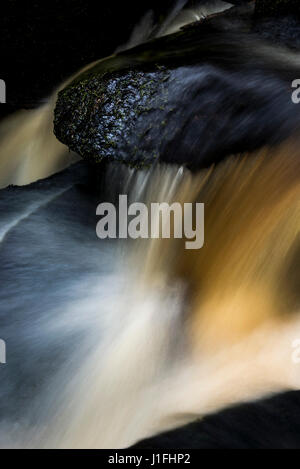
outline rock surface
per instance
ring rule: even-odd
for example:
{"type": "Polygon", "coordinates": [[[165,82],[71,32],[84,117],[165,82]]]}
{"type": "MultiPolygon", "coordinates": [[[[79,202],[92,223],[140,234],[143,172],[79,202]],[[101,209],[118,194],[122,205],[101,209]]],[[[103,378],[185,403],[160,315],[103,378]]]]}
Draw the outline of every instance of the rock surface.
{"type": "Polygon", "coordinates": [[[287,14],[300,15],[300,4],[299,0],[256,0],[256,8],[255,12],[257,17],[280,15],[287,14]]]}

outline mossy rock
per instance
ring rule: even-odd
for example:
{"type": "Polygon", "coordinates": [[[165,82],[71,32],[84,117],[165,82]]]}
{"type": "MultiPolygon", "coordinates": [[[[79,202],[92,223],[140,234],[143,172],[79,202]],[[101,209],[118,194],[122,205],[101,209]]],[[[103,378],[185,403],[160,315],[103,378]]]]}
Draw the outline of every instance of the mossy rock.
{"type": "Polygon", "coordinates": [[[293,104],[286,91],[299,71],[284,63],[272,60],[262,54],[259,40],[248,31],[231,31],[217,18],[185,29],[175,34],[158,39],[100,62],[80,75],[59,94],[55,111],[54,128],[57,138],[86,159],[93,162],[116,160],[134,166],[150,165],[158,160],[182,164],[197,168],[207,166],[229,154],[252,150],[266,143],[276,143],[287,136],[298,124],[300,107],[293,104]],[[279,112],[274,115],[273,100],[279,112]]]}

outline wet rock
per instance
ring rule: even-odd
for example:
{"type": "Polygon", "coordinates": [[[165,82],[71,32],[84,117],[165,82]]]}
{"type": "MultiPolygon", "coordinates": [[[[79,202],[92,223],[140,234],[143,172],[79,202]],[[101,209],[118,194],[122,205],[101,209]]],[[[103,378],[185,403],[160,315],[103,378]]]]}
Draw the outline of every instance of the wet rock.
{"type": "Polygon", "coordinates": [[[257,33],[261,37],[265,40],[271,41],[273,44],[277,44],[280,46],[285,46],[291,49],[298,50],[300,49],[300,18],[292,15],[283,15],[285,16],[269,17],[269,16],[260,18],[256,20],[253,26],[253,32],[257,33]]]}
{"type": "Polygon", "coordinates": [[[298,0],[256,0],[256,7],[255,12],[257,17],[261,17],[279,15],[285,15],[289,14],[296,15],[300,15],[300,4],[298,0]]]}
{"type": "Polygon", "coordinates": [[[86,159],[93,162],[117,160],[133,166],[149,165],[158,160],[187,165],[196,168],[207,166],[222,159],[229,154],[252,150],[266,144],[276,144],[299,128],[300,118],[300,107],[293,104],[291,98],[291,82],[300,72],[299,65],[293,66],[290,57],[277,56],[266,49],[253,33],[248,31],[248,22],[243,23],[243,28],[230,30],[232,12],[221,18],[215,18],[117,55],[101,62],[80,76],[59,94],[55,115],[54,126],[56,137],[86,159]]]}
{"type": "Polygon", "coordinates": [[[297,0],[257,0],[256,2],[254,27],[253,31],[259,34],[263,39],[270,40],[279,45],[283,45],[293,49],[300,49],[300,2],[297,0]]]}

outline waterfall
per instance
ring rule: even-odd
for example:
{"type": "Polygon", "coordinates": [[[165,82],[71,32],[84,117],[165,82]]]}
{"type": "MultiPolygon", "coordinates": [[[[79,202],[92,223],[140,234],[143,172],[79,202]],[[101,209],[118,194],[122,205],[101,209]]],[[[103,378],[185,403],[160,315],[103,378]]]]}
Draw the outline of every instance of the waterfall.
{"type": "MultiPolygon", "coordinates": [[[[66,346],[63,360],[56,362],[58,369],[48,377],[42,389],[25,408],[18,426],[4,424],[2,442],[8,439],[13,447],[82,448],[115,448],[126,447],[141,439],[178,426],[237,402],[252,400],[279,391],[299,387],[299,377],[291,358],[293,341],[297,336],[300,324],[297,314],[299,299],[292,288],[293,265],[299,246],[299,150],[292,140],[275,149],[266,148],[254,154],[230,158],[221,165],[195,174],[177,166],[159,165],[143,172],[111,164],[107,169],[101,199],[114,201],[120,192],[128,195],[130,200],[145,202],[203,201],[206,207],[206,243],[200,251],[187,251],[181,239],[109,240],[99,247],[99,241],[92,240],[79,247],[86,228],[70,220],[58,219],[57,238],[52,236],[55,256],[64,257],[59,247],[66,243],[74,268],[78,262],[89,270],[77,286],[75,279],[64,279],[63,285],[70,293],[62,302],[50,304],[38,319],[32,319],[28,333],[21,331],[36,356],[45,347],[53,348],[56,341],[66,346]],[[68,235],[69,229],[73,229],[73,240],[68,235]],[[83,248],[85,256],[78,255],[83,248]]],[[[68,196],[65,191],[60,203],[68,204],[68,196]]],[[[52,205],[48,204],[47,211],[51,223],[52,205]]],[[[74,206],[74,194],[69,203],[74,206]]],[[[66,204],[63,215],[68,213],[66,204]]]]}

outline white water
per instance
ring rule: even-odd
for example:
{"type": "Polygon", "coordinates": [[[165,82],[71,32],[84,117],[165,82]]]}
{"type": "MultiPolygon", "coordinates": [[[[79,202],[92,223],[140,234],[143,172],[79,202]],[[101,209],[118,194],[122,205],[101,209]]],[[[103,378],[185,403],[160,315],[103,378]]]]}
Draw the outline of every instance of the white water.
{"type": "MultiPolygon", "coordinates": [[[[2,446],[32,448],[124,448],[143,438],[180,425],[237,402],[247,401],[282,390],[299,388],[300,378],[298,369],[292,361],[292,343],[300,334],[299,318],[286,301],[288,276],[286,270],[299,235],[299,151],[290,145],[271,153],[262,153],[242,161],[232,159],[215,170],[208,170],[194,176],[182,168],[159,166],[149,171],[138,171],[111,165],[106,175],[104,199],[113,200],[121,192],[128,192],[130,200],[149,202],[153,200],[167,202],[204,200],[208,211],[206,223],[207,243],[200,252],[186,252],[180,240],[100,241],[90,236],[96,226],[88,227],[74,215],[74,205],[78,216],[83,216],[89,205],[78,207],[82,195],[67,191],[30,216],[13,229],[3,241],[3,253],[15,250],[19,253],[12,274],[17,283],[20,297],[12,307],[11,318],[19,310],[17,321],[11,323],[10,337],[21,336],[15,348],[8,347],[8,366],[14,366],[15,358],[20,367],[46,384],[26,402],[23,397],[31,394],[21,384],[22,394],[17,406],[20,416],[16,422],[3,419],[0,431],[2,446]],[[21,266],[26,262],[24,246],[30,246],[29,241],[37,251],[29,265],[30,303],[21,301],[29,295],[23,280],[25,273],[21,266]],[[33,286],[45,269],[51,270],[44,281],[43,292],[33,286]],[[57,358],[56,346],[65,348],[63,359],[57,358]],[[66,276],[60,274],[61,268],[68,268],[66,276]],[[45,377],[44,367],[52,372],[45,377]],[[78,265],[81,277],[75,276],[78,265]],[[48,367],[52,360],[55,367],[48,367]]],[[[9,399],[13,401],[15,391],[8,390],[9,399]]],[[[10,407],[4,397],[1,405],[10,407]]]]}

